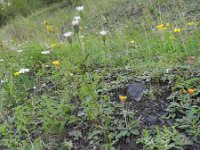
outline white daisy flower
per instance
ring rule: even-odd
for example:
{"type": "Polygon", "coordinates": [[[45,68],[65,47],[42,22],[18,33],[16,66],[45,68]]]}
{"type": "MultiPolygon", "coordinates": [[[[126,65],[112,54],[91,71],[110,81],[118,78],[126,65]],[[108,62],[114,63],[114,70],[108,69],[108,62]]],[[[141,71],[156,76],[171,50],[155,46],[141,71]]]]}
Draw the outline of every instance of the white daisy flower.
{"type": "Polygon", "coordinates": [[[99,35],[105,36],[107,33],[107,31],[103,30],[99,32],[101,34],[99,35]]]}
{"type": "Polygon", "coordinates": [[[30,69],[21,68],[19,71],[19,73],[25,73],[30,71],[30,69]]]}
{"type": "Polygon", "coordinates": [[[77,9],[75,10],[79,11],[83,11],[84,10],[84,6],[79,6],[75,8],[77,9]]]}
{"type": "Polygon", "coordinates": [[[70,32],[67,32],[62,35],[67,39],[67,40],[71,45],[72,43],[72,34],[74,33],[70,32]]]}
{"type": "Polygon", "coordinates": [[[76,33],[77,32],[78,34],[79,30],[80,20],[77,19],[73,19],[72,24],[73,27],[76,33]]]}
{"type": "Polygon", "coordinates": [[[50,54],[50,51],[42,51],[41,54],[48,55],[46,54],[50,54]]]}
{"type": "Polygon", "coordinates": [[[106,41],[106,36],[108,32],[108,31],[103,30],[99,32],[102,37],[102,41],[104,42],[104,46],[106,41]]]}
{"type": "Polygon", "coordinates": [[[80,20],[82,18],[80,16],[76,16],[72,19],[75,20],[80,20]]]}
{"type": "Polygon", "coordinates": [[[78,19],[74,19],[72,22],[72,25],[75,26],[79,26],[80,22],[78,19]]]}
{"type": "Polygon", "coordinates": [[[67,32],[62,35],[65,37],[71,37],[73,33],[71,32],[67,32]]]}

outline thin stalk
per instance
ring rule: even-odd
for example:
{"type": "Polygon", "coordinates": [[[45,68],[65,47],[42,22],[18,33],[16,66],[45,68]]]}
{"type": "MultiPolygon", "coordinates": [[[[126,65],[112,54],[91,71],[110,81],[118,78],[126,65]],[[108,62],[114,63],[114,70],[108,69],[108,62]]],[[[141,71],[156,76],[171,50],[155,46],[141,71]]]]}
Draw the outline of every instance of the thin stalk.
{"type": "Polygon", "coordinates": [[[80,37],[80,34],[78,32],[78,39],[79,45],[83,55],[85,56],[85,51],[82,44],[80,37]]]}
{"type": "MultiPolygon", "coordinates": [[[[128,129],[127,116],[128,115],[124,114],[125,123],[126,125],[126,129],[128,129]]],[[[126,110],[125,108],[125,104],[123,102],[123,109],[126,110]]]]}

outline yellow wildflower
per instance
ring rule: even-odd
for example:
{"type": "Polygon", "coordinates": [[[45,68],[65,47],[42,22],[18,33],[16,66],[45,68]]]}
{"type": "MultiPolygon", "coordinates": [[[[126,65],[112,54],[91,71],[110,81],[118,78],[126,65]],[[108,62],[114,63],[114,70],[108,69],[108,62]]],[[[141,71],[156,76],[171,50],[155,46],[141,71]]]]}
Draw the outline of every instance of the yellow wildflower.
{"type": "Polygon", "coordinates": [[[135,42],[136,41],[132,40],[128,42],[131,44],[134,44],[135,42]]]}
{"type": "Polygon", "coordinates": [[[195,90],[190,88],[191,89],[183,89],[182,92],[186,94],[191,94],[192,95],[193,94],[195,90]]]}
{"type": "Polygon", "coordinates": [[[162,30],[164,26],[164,24],[159,24],[161,25],[157,25],[156,28],[160,30],[162,30]]]}
{"type": "Polygon", "coordinates": [[[119,99],[121,102],[125,102],[127,100],[127,96],[121,95],[119,95],[119,99]]]}
{"type": "Polygon", "coordinates": [[[195,90],[190,88],[190,89],[187,90],[189,94],[193,94],[195,90]]]}
{"type": "Polygon", "coordinates": [[[182,30],[180,28],[174,28],[174,33],[178,33],[182,30]]]}
{"type": "Polygon", "coordinates": [[[19,76],[20,74],[20,72],[16,72],[15,71],[14,76],[19,76]]]}
{"type": "Polygon", "coordinates": [[[54,61],[51,63],[57,67],[59,67],[60,66],[60,62],[58,61],[54,61]]]}
{"type": "Polygon", "coordinates": [[[55,31],[54,27],[52,25],[48,25],[47,24],[46,29],[49,33],[54,33],[55,31]]]}
{"type": "Polygon", "coordinates": [[[53,49],[58,45],[54,43],[50,45],[50,48],[53,49]]]}
{"type": "Polygon", "coordinates": [[[53,25],[49,25],[47,21],[44,21],[44,26],[45,24],[46,30],[50,33],[54,33],[55,31],[55,29],[53,25]]]}
{"type": "Polygon", "coordinates": [[[193,22],[188,22],[188,25],[191,26],[195,23],[193,22]]]}

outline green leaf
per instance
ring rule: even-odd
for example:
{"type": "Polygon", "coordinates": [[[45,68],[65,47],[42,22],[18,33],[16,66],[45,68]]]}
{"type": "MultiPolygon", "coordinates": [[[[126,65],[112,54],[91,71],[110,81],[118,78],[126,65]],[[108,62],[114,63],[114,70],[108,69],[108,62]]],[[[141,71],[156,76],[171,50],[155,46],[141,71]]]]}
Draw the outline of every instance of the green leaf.
{"type": "Polygon", "coordinates": [[[130,130],[131,134],[135,135],[139,135],[140,134],[138,130],[139,129],[132,129],[130,130]]]}
{"type": "Polygon", "coordinates": [[[116,134],[116,139],[119,139],[127,134],[128,132],[126,129],[125,131],[121,131],[117,136],[116,134]]]}

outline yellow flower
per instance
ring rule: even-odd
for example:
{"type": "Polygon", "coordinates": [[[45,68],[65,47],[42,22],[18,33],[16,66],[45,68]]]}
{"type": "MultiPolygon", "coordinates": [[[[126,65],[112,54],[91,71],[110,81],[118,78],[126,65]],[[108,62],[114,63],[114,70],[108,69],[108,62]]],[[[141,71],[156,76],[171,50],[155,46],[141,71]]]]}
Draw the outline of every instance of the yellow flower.
{"type": "Polygon", "coordinates": [[[156,28],[156,29],[160,30],[164,30],[168,28],[167,27],[171,24],[168,23],[164,25],[164,24],[157,25],[156,28]]]}
{"type": "Polygon", "coordinates": [[[191,26],[195,23],[193,22],[188,22],[188,25],[191,26]]]}
{"type": "Polygon", "coordinates": [[[195,90],[190,88],[191,89],[183,89],[182,92],[186,94],[193,94],[195,90]]]}
{"type": "Polygon", "coordinates": [[[55,29],[53,25],[49,25],[47,21],[44,21],[44,23],[46,30],[50,33],[54,33],[55,31],[55,29]]]}
{"type": "Polygon", "coordinates": [[[50,45],[51,50],[52,49],[56,47],[57,45],[58,44],[54,44],[54,43],[50,45]]]}
{"type": "Polygon", "coordinates": [[[14,75],[15,76],[19,76],[21,74],[19,72],[15,72],[14,75]]]}
{"type": "Polygon", "coordinates": [[[182,30],[180,28],[174,28],[174,33],[178,33],[182,30]]]}
{"type": "Polygon", "coordinates": [[[159,24],[161,25],[157,25],[156,28],[160,30],[162,30],[164,26],[164,24],[159,24]]]}
{"type": "Polygon", "coordinates": [[[54,27],[52,25],[48,25],[47,24],[46,29],[49,33],[54,33],[55,31],[54,27]]]}
{"type": "Polygon", "coordinates": [[[51,63],[57,67],[59,67],[60,66],[60,62],[58,61],[54,61],[51,63]]]}
{"type": "Polygon", "coordinates": [[[131,44],[134,44],[135,42],[136,41],[132,40],[128,42],[131,44]]]}
{"type": "Polygon", "coordinates": [[[195,90],[190,88],[190,89],[187,90],[189,94],[193,94],[195,90]]]}
{"type": "Polygon", "coordinates": [[[119,95],[119,99],[121,102],[125,102],[127,100],[127,96],[121,95],[119,95]]]}

